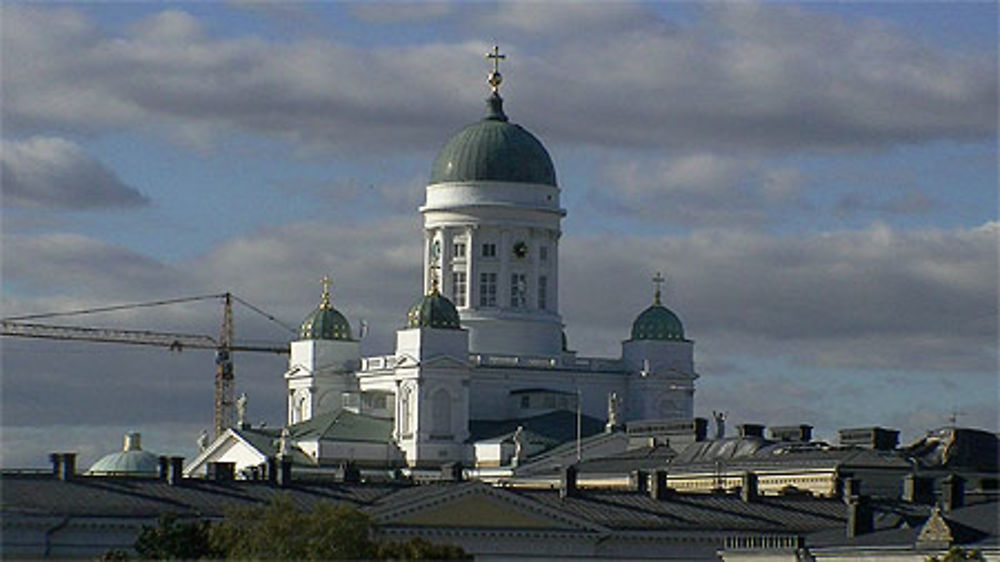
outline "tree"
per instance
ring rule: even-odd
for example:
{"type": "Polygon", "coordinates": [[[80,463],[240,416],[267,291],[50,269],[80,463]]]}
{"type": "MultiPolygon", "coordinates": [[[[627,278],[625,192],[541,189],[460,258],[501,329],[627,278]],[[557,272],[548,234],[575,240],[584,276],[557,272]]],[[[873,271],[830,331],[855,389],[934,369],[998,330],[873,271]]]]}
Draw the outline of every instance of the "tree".
{"type": "Polygon", "coordinates": [[[158,526],[154,527],[144,525],[134,547],[140,556],[147,559],[166,560],[190,560],[202,558],[217,558],[219,553],[211,547],[209,539],[210,524],[206,521],[200,520],[181,522],[175,515],[165,514],[160,517],[158,526]]]}
{"type": "Polygon", "coordinates": [[[317,504],[312,511],[305,511],[296,506],[289,495],[276,495],[271,502],[264,507],[244,507],[231,510],[223,521],[211,528],[211,543],[214,548],[228,558],[244,559],[303,560],[369,559],[376,555],[376,544],[372,539],[373,525],[369,516],[352,506],[325,502],[317,504]]]}

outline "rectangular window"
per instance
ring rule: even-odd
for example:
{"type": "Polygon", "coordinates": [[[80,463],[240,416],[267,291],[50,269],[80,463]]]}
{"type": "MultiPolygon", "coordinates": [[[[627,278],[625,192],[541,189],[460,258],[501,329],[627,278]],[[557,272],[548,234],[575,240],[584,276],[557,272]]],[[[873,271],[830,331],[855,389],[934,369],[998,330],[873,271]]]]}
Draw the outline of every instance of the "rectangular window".
{"type": "Polygon", "coordinates": [[[547,261],[548,255],[548,250],[547,246],[540,246],[539,249],[539,260],[542,261],[547,261]]]}
{"type": "Polygon", "coordinates": [[[496,257],[496,243],[484,243],[482,246],[482,257],[496,257]]]}
{"type": "Polygon", "coordinates": [[[465,258],[466,254],[466,244],[463,242],[455,242],[453,248],[453,258],[465,258]]]}
{"type": "Polygon", "coordinates": [[[452,300],[456,307],[466,307],[467,281],[466,272],[452,272],[452,300]]]}
{"type": "Polygon", "coordinates": [[[538,301],[537,306],[539,310],[547,310],[547,276],[541,275],[538,279],[538,296],[537,294],[538,301]]]}
{"type": "Polygon", "coordinates": [[[480,306],[487,307],[492,307],[496,306],[497,288],[497,273],[481,273],[480,278],[480,306]]]}
{"type": "Polygon", "coordinates": [[[527,306],[526,299],[527,288],[526,283],[526,278],[524,274],[516,273],[511,275],[511,279],[510,308],[524,308],[527,306]]]}
{"type": "Polygon", "coordinates": [[[521,398],[521,408],[524,409],[529,409],[531,405],[530,395],[523,395],[521,398]]]}

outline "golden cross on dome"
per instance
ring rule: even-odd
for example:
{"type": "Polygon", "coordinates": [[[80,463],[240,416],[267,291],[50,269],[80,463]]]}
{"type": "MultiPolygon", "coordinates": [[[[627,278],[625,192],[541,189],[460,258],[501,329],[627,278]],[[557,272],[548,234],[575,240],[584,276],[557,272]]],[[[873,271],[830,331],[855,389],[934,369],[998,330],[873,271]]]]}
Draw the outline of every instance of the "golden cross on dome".
{"type": "Polygon", "coordinates": [[[659,271],[658,271],[652,280],[656,286],[655,295],[655,304],[661,304],[661,285],[666,282],[666,280],[659,271]]]}
{"type": "Polygon", "coordinates": [[[505,59],[506,55],[500,53],[498,45],[494,45],[491,52],[486,53],[486,58],[493,60],[493,70],[488,77],[488,83],[491,87],[492,91],[496,93],[502,81],[502,76],[499,71],[499,61],[505,59]]]}
{"type": "Polygon", "coordinates": [[[323,289],[321,302],[320,307],[326,309],[331,308],[331,296],[330,294],[331,278],[325,274],[321,281],[323,289]]]}

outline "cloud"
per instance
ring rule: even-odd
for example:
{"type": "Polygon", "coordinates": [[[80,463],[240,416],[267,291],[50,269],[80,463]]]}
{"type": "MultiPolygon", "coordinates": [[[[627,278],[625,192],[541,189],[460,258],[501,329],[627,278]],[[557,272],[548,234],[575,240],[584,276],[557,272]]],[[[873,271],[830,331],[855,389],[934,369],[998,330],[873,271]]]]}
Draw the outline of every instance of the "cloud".
{"type": "Polygon", "coordinates": [[[242,131],[327,149],[368,151],[436,146],[444,129],[469,121],[486,90],[482,83],[484,42],[462,38],[488,24],[525,34],[524,47],[510,52],[507,94],[512,117],[534,125],[548,140],[605,145],[696,149],[793,150],[921,143],[937,140],[979,141],[996,137],[997,71],[992,53],[960,55],[907,36],[903,31],[876,23],[856,26],[835,16],[786,5],[719,4],[696,10],[694,19],[673,22],[633,5],[559,4],[558,9],[535,3],[501,7],[492,21],[475,8],[461,9],[453,39],[399,47],[357,47],[327,40],[270,41],[262,37],[216,38],[192,15],[171,9],[149,17],[114,35],[72,10],[17,6],[5,10],[3,48],[9,54],[2,69],[5,122],[11,131],[35,131],[49,127],[92,132],[121,127],[146,128],[151,122],[165,125],[176,137],[204,145],[225,132],[242,131]]]}
{"type": "Polygon", "coordinates": [[[622,215],[647,221],[664,222],[688,226],[727,226],[732,227],[758,225],[769,221],[777,214],[793,209],[803,209],[806,204],[800,196],[801,173],[795,169],[766,164],[760,161],[723,156],[711,153],[695,153],[667,159],[617,161],[604,167],[601,185],[588,191],[587,198],[592,206],[622,215]]]}
{"type": "Polygon", "coordinates": [[[925,215],[941,208],[941,204],[933,200],[922,191],[914,188],[906,188],[902,192],[885,197],[879,198],[870,193],[854,191],[847,192],[840,196],[834,206],[834,210],[838,215],[843,216],[863,212],[872,212],[882,215],[925,215]]]}
{"type": "Polygon", "coordinates": [[[22,141],[3,141],[0,145],[0,166],[2,170],[4,206],[79,209],[118,207],[132,207],[147,204],[149,200],[135,188],[124,183],[110,170],[76,144],[61,138],[36,136],[22,141]]]}
{"type": "Polygon", "coordinates": [[[355,18],[365,23],[400,24],[413,25],[413,23],[431,20],[437,20],[452,15],[456,12],[455,4],[444,2],[411,2],[397,2],[359,3],[350,5],[351,12],[355,18]]]}

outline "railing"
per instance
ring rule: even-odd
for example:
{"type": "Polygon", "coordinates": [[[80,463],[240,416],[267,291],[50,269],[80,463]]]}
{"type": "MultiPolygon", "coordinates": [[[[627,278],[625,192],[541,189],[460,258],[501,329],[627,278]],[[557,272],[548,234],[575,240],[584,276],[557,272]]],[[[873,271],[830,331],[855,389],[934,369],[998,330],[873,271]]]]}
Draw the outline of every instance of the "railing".
{"type": "MultiPolygon", "coordinates": [[[[469,355],[469,361],[476,367],[513,367],[539,369],[556,369],[592,372],[624,371],[621,360],[601,358],[577,358],[563,359],[556,357],[525,356],[494,354],[474,353],[469,355]]],[[[393,355],[381,355],[361,358],[361,372],[367,372],[393,369],[399,364],[400,359],[393,355]]]]}

